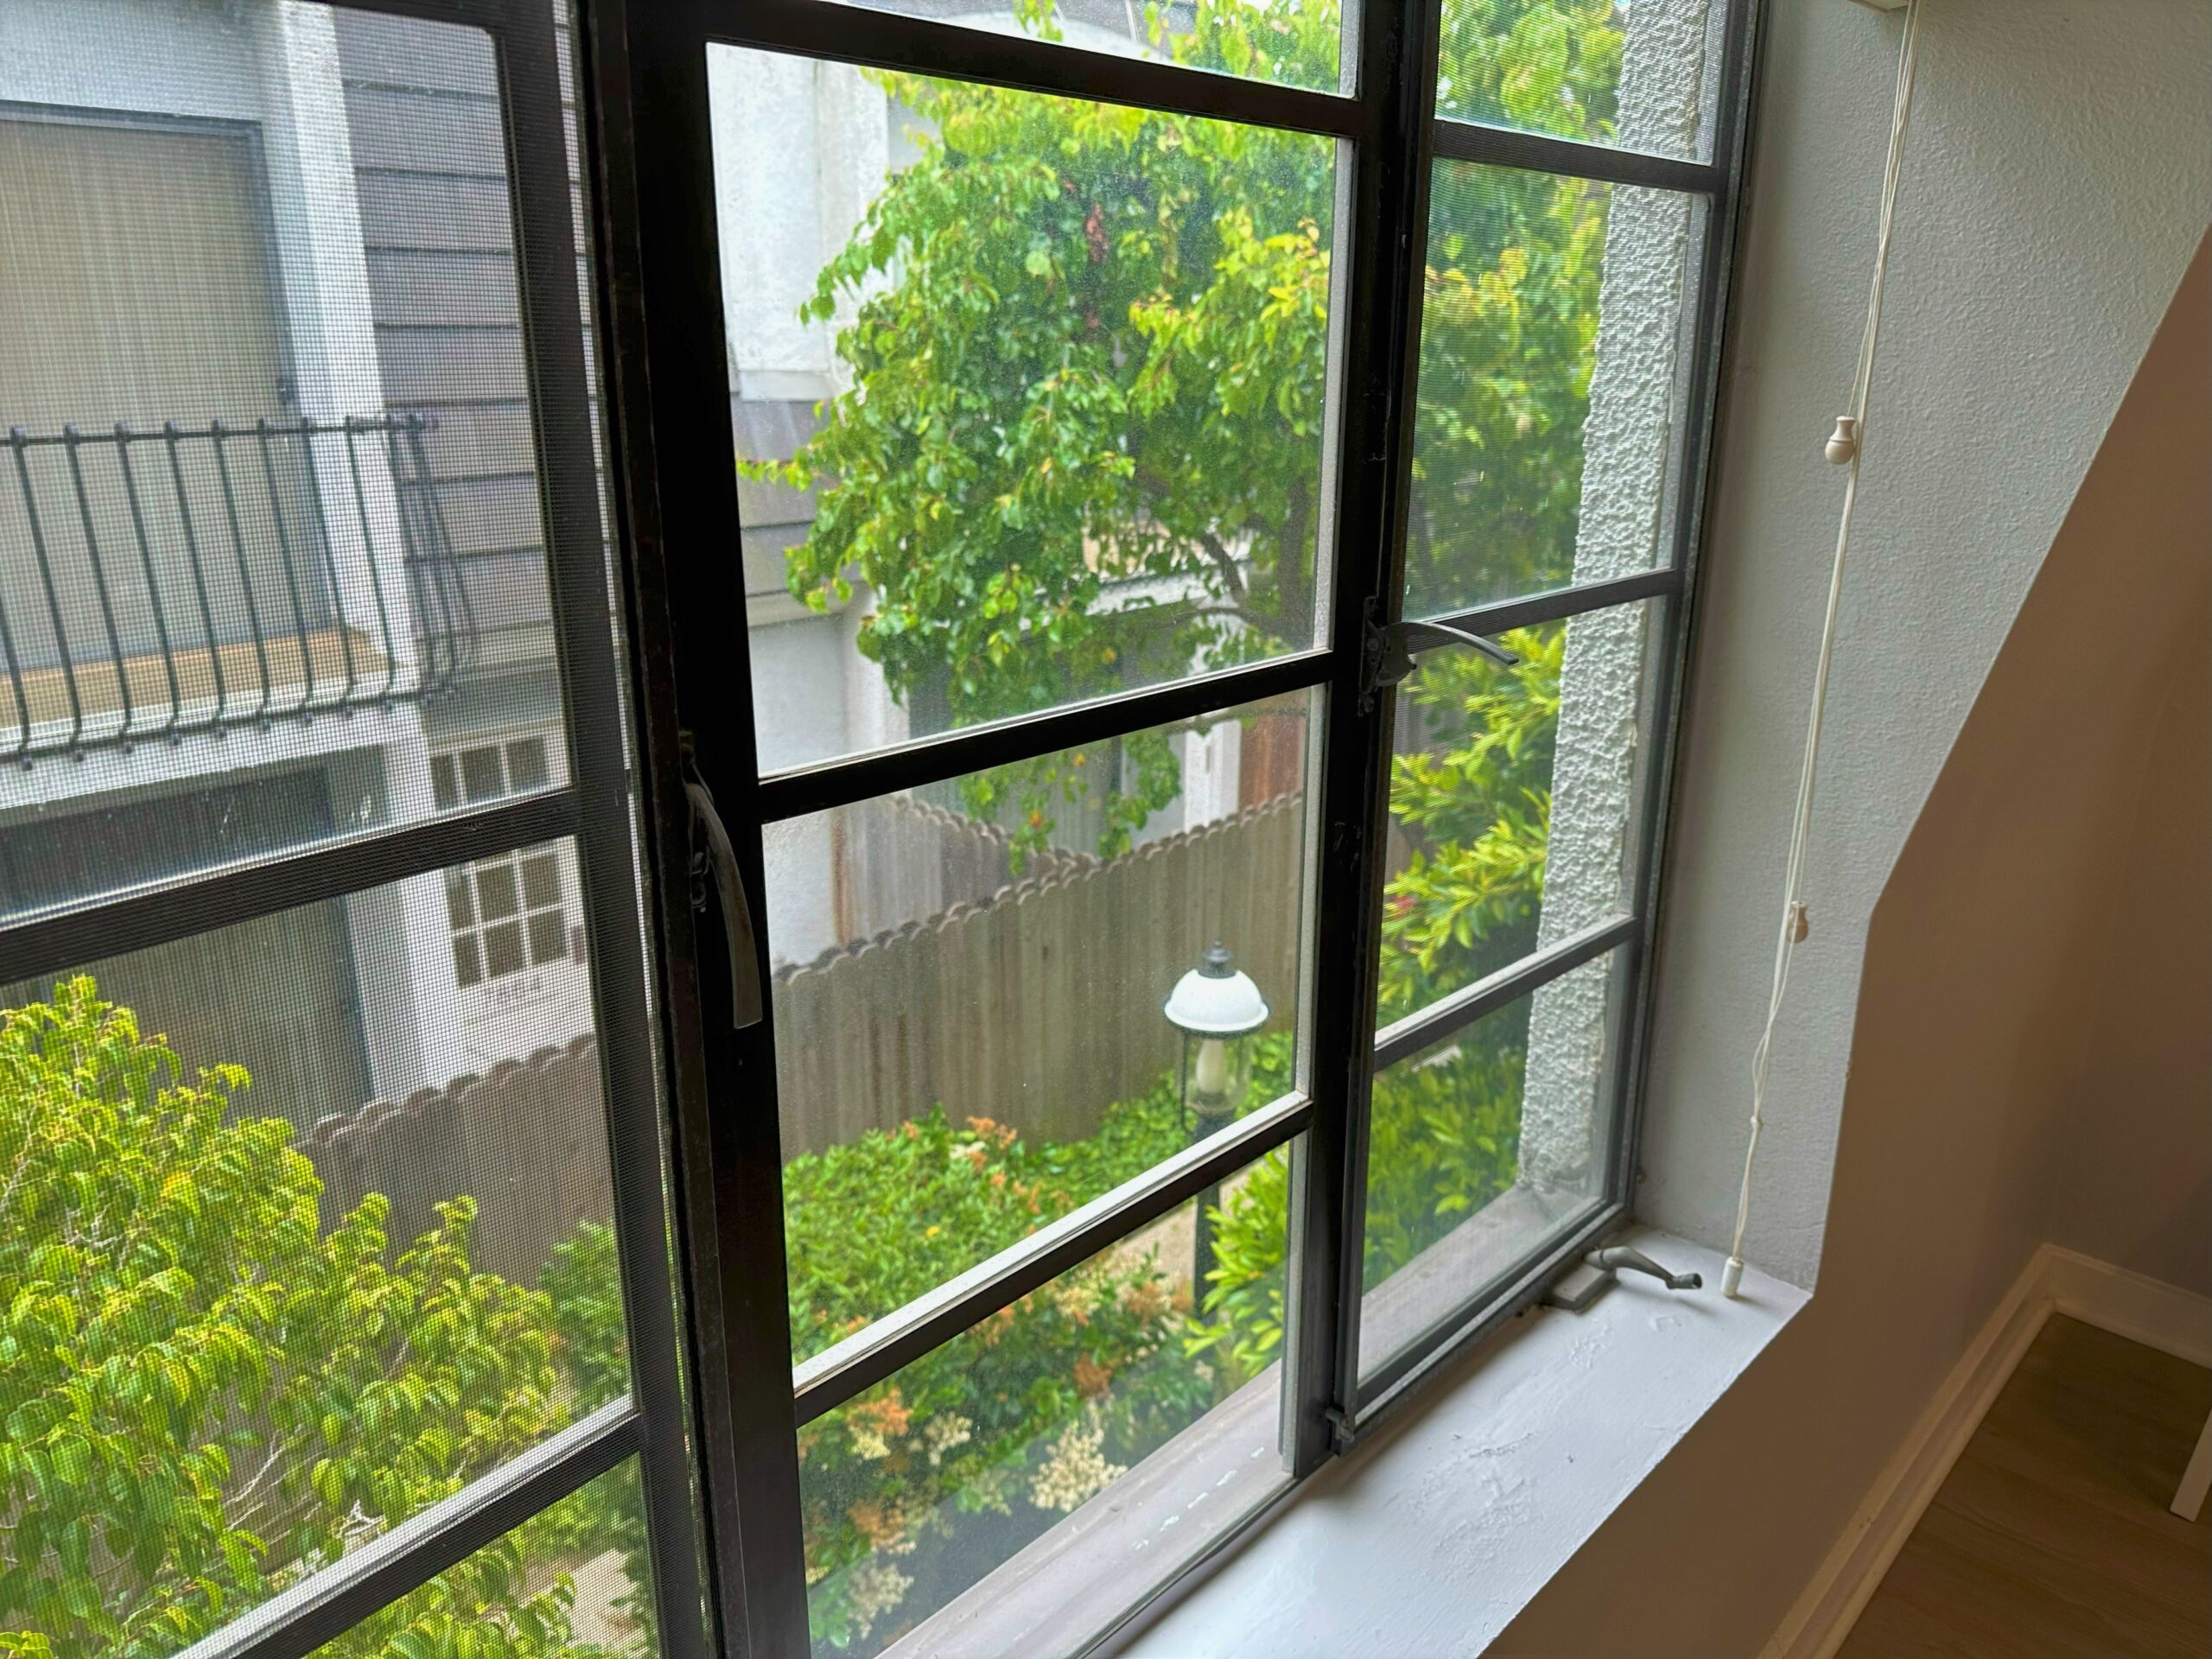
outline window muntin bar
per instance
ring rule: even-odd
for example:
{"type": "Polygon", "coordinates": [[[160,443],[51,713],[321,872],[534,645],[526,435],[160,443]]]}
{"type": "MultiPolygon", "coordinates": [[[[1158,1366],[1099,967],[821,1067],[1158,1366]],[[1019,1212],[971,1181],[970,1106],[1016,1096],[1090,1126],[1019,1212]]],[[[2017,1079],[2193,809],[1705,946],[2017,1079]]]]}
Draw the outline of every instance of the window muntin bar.
{"type": "Polygon", "coordinates": [[[1319,684],[1342,664],[1335,652],[1312,651],[1259,664],[1219,670],[1151,689],[958,730],[847,760],[831,762],[765,777],[757,788],[761,817],[768,822],[788,819],[896,791],[940,784],[985,767],[1014,765],[1083,743],[1104,741],[1135,730],[1185,721],[1319,684]]]}
{"type": "MultiPolygon", "coordinates": [[[[909,1362],[864,1395],[809,1422],[798,1435],[814,1639],[872,1654],[908,1620],[928,1620],[888,1649],[915,1656],[1007,1650],[962,1637],[956,1593],[1015,1563],[1065,1515],[1109,1552],[1102,1560],[1132,1599],[1176,1570],[1179,1539],[1160,1539],[1162,1562],[1128,1559],[1136,1541],[1186,1517],[1196,1534],[1231,1525],[1287,1478],[1274,1452],[1279,1395],[1287,1154],[1281,1151],[1215,1173],[1204,1192],[909,1362]],[[1217,1433],[1182,1441],[1184,1471],[1147,1460],[1210,1417],[1217,1433]],[[1157,1512],[1130,1522],[1118,1543],[1096,1530],[1136,1503],[1157,1512]],[[989,1509],[1003,1518],[989,1529],[944,1524],[953,1513],[989,1509]],[[1220,1264],[1193,1278],[1215,1237],[1229,1241],[1220,1264]],[[1161,1490],[1161,1477],[1180,1472],[1185,1491],[1161,1490]]],[[[1099,1618],[1097,1598],[1048,1594],[1044,1627],[1023,1631],[1022,1642],[1049,1652],[1077,1650],[1097,1631],[1058,1622],[1099,1618]]]]}
{"type": "Polygon", "coordinates": [[[1375,1043],[1375,1064],[1379,1070],[1443,1040],[1457,1029],[1618,945],[1642,938],[1643,925],[1633,916],[1601,920],[1517,963],[1455,992],[1378,1031],[1375,1043]]]}
{"type": "Polygon", "coordinates": [[[642,1421],[626,1398],[613,1401],[543,1446],[352,1552],[327,1570],[304,1580],[184,1650],[178,1659],[303,1659],[378,1611],[406,1597],[514,1528],[621,1470],[622,1460],[635,1454],[642,1439],[642,1421]]]}
{"type": "Polygon", "coordinates": [[[702,6],[705,40],[920,73],[963,78],[1027,91],[1067,95],[1284,129],[1351,137],[1363,130],[1359,100],[1330,92],[1224,74],[1149,57],[1049,41],[1019,31],[974,27],[886,10],[859,21],[816,0],[710,0],[702,6]]]}
{"type": "Polygon", "coordinates": [[[1224,1173],[1290,1140],[1311,1125],[1312,1103],[1295,1094],[1275,1102],[1065,1217],[793,1370],[798,1418],[803,1424],[877,1382],[918,1353],[1028,1293],[1071,1264],[1100,1252],[1220,1179],[1224,1173]]]}
{"type": "Polygon", "coordinates": [[[58,970],[75,962],[108,957],[196,934],[218,926],[476,859],[492,857],[575,831],[582,805],[574,790],[560,789],[403,829],[376,830],[235,868],[184,876],[37,914],[0,929],[0,984],[58,970]]]}

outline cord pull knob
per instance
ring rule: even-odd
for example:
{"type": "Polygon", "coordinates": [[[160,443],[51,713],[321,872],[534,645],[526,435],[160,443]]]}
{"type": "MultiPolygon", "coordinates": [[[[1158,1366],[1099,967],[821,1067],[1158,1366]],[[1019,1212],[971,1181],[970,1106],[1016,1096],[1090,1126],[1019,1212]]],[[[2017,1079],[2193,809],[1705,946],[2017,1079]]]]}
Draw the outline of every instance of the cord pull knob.
{"type": "Polygon", "coordinates": [[[1859,423],[1854,416],[1842,416],[1837,418],[1834,429],[1825,446],[1825,454],[1829,461],[1839,466],[1849,464],[1858,456],[1859,443],[1859,423]]]}

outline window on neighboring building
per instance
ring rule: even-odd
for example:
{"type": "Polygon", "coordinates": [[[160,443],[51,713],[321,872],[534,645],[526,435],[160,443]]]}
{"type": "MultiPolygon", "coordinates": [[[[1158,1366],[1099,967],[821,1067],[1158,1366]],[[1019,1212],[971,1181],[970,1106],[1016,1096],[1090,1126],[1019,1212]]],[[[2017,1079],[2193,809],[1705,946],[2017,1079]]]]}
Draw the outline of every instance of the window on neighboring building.
{"type": "MultiPolygon", "coordinates": [[[[510,854],[448,874],[445,881],[456,983],[464,990],[568,961],[571,954],[569,913],[561,854],[550,847],[510,854]]],[[[434,798],[441,810],[484,804],[547,787],[551,777],[547,736],[533,735],[463,747],[431,758],[434,798]]]]}

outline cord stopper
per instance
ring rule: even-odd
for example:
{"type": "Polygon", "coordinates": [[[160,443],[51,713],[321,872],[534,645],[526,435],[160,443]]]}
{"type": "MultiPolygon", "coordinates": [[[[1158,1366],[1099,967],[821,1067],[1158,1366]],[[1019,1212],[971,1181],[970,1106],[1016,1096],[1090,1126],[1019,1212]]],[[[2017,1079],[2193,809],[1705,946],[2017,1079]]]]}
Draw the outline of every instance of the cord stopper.
{"type": "Polygon", "coordinates": [[[1839,416],[1834,431],[1826,442],[1824,454],[1830,462],[1840,466],[1849,464],[1858,456],[1859,444],[1859,422],[1855,416],[1839,416]]]}

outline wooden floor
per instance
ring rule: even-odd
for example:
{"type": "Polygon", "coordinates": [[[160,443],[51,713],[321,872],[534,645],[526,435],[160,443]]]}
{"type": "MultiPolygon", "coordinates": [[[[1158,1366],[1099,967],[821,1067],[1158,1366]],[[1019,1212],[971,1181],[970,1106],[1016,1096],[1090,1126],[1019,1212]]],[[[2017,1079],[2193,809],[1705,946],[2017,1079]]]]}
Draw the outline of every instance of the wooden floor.
{"type": "Polygon", "coordinates": [[[2193,1526],[2167,1510],[2212,1401],[2212,1372],[2056,1314],[2048,1321],[1952,1470],[1839,1653],[1838,1659],[2206,1659],[2212,1652],[2212,1503],[2193,1526]]]}

